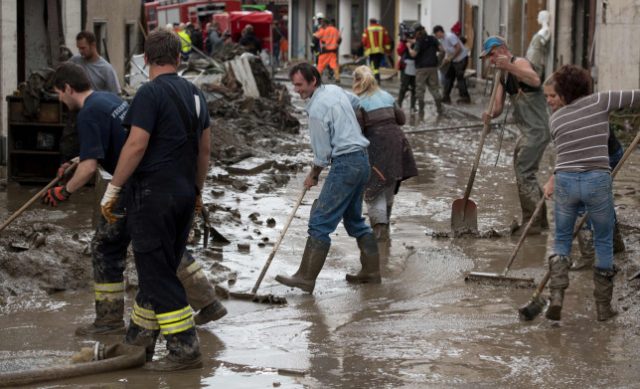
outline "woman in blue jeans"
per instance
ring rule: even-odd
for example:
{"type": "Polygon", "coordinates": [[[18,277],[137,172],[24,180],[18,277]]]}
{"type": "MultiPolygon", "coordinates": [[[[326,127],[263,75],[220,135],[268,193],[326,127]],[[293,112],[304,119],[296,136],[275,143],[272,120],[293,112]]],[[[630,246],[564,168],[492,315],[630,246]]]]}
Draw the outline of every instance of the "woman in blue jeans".
{"type": "Polygon", "coordinates": [[[553,113],[550,119],[550,129],[556,152],[556,162],[554,174],[544,187],[545,198],[555,197],[555,218],[556,224],[554,254],[549,259],[551,301],[546,313],[547,319],[560,320],[564,293],[569,284],[570,253],[573,237],[573,229],[582,204],[585,208],[593,225],[596,260],[594,267],[594,293],[598,321],[605,321],[618,314],[611,307],[614,271],[612,239],[615,222],[612,187],[607,143],[609,138],[609,112],[624,108],[640,107],[640,91],[608,91],[591,94],[592,80],[587,71],[574,65],[565,65],[555,72],[545,84],[544,92],[548,103],[553,113]]]}

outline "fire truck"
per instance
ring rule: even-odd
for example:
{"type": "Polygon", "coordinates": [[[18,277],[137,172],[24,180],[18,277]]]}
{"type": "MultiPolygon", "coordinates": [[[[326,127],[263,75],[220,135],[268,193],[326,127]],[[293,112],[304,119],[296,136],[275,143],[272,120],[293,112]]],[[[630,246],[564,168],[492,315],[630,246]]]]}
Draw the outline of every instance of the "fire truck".
{"type": "Polygon", "coordinates": [[[213,15],[226,12],[241,11],[242,7],[242,0],[193,0],[189,1],[165,0],[160,0],[151,2],[145,4],[146,29],[150,31],[159,26],[165,26],[169,24],[190,22],[194,24],[199,23],[203,26],[212,19],[213,15]]]}
{"type": "Polygon", "coordinates": [[[192,0],[188,1],[166,0],[152,1],[145,4],[146,27],[148,32],[159,26],[177,23],[199,23],[204,28],[208,22],[215,20],[219,23],[222,32],[230,32],[233,41],[237,42],[240,38],[242,29],[248,24],[253,25],[255,35],[262,40],[263,49],[270,51],[271,47],[271,24],[274,16],[269,11],[242,11],[242,2],[238,0],[192,0]]]}

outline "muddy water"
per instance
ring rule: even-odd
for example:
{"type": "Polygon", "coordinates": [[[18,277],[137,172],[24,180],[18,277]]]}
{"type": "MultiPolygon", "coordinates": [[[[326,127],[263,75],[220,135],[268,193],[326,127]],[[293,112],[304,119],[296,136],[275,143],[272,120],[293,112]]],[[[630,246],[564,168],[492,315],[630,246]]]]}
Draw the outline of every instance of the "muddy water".
{"type": "MultiPolygon", "coordinates": [[[[392,224],[392,245],[383,257],[383,285],[353,287],[344,280],[345,272],[359,268],[355,241],[340,226],[334,236],[331,251],[312,296],[284,287],[273,280],[276,273],[294,273],[303,250],[311,201],[320,193],[317,187],[307,194],[259,291],[287,297],[287,306],[272,306],[231,300],[225,301],[229,315],[198,330],[206,367],[199,371],[160,375],[134,370],[58,382],[55,387],[107,386],[112,387],[227,387],[231,388],[458,387],[636,387],[640,379],[636,310],[624,311],[618,319],[604,324],[595,321],[591,275],[588,271],[572,273],[561,324],[554,325],[542,318],[530,323],[520,323],[515,310],[529,299],[531,290],[464,283],[464,273],[472,270],[500,272],[517,241],[507,236],[489,239],[461,238],[434,238],[431,233],[448,232],[452,200],[463,195],[479,134],[476,130],[410,135],[421,175],[406,182],[396,199],[392,224]],[[278,374],[282,368],[295,370],[305,375],[278,374]]],[[[9,301],[0,318],[0,370],[22,369],[66,360],[71,353],[91,341],[72,336],[75,327],[92,319],[92,290],[83,290],[9,301]]],[[[301,189],[304,174],[298,174],[285,187],[267,195],[255,193],[255,185],[244,193],[229,191],[215,202],[240,209],[241,223],[220,225],[218,229],[234,243],[223,247],[223,265],[237,274],[237,280],[225,286],[242,292],[251,289],[301,189]],[[250,243],[250,252],[238,252],[238,243],[250,243]],[[270,217],[277,219],[275,228],[266,227],[265,220],[270,217]],[[247,217],[258,211],[258,224],[247,217]]],[[[479,229],[504,233],[513,218],[520,218],[511,161],[514,139],[507,136],[496,167],[497,133],[493,133],[487,142],[471,197],[478,205],[479,229]]],[[[550,231],[527,239],[512,268],[512,275],[540,278],[552,241],[550,231]]],[[[638,175],[640,160],[635,154],[616,185],[619,216],[623,223],[637,224],[638,216],[638,175]]],[[[417,128],[455,124],[470,118],[455,112],[446,121],[421,123],[417,128]]],[[[191,247],[207,268],[218,269],[199,247],[191,247]]],[[[550,173],[548,155],[541,172],[541,180],[550,173]]],[[[87,222],[87,210],[76,209],[78,219],[87,222]]],[[[637,251],[637,236],[626,239],[637,251]]],[[[636,254],[632,252],[619,259],[629,261],[636,254]]],[[[119,337],[105,337],[103,341],[117,341],[119,337]]]]}

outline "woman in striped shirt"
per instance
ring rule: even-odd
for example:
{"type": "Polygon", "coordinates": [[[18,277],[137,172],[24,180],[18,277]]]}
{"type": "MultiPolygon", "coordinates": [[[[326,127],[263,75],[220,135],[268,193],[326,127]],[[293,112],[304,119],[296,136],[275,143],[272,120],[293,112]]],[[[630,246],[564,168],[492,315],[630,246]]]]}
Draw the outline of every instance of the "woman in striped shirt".
{"type": "Polygon", "coordinates": [[[609,124],[609,113],[619,109],[640,106],[640,91],[608,91],[591,94],[592,81],[587,71],[574,65],[565,65],[555,72],[545,84],[544,91],[548,104],[553,112],[550,121],[551,134],[556,151],[556,162],[554,174],[544,187],[545,198],[555,197],[555,220],[556,224],[554,254],[549,258],[551,302],[545,316],[552,320],[560,320],[564,291],[569,285],[568,273],[570,264],[569,256],[572,244],[573,230],[580,206],[584,204],[594,228],[594,240],[596,255],[594,270],[594,294],[597,311],[597,319],[601,321],[607,320],[617,314],[611,307],[614,274],[612,241],[614,225],[614,209],[608,150],[609,124]]]}

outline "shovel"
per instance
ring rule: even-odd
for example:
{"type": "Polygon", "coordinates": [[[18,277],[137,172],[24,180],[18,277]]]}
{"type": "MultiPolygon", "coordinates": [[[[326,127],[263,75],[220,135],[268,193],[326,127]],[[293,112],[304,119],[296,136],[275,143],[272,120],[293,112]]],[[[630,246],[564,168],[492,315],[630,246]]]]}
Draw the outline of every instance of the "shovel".
{"type": "MultiPolygon", "coordinates": [[[[477,208],[475,203],[469,199],[475,178],[485,140],[491,126],[489,122],[483,123],[483,129],[472,169],[463,198],[455,200],[452,205],[451,222],[451,226],[454,236],[470,232],[477,232],[477,208]]],[[[492,113],[496,95],[501,75],[501,70],[495,72],[492,91],[487,112],[492,113]]]]}
{"type": "MultiPolygon", "coordinates": [[[[546,300],[541,295],[550,277],[550,272],[548,269],[543,278],[528,303],[518,309],[519,315],[522,320],[531,321],[540,314],[546,304],[546,300]]],[[[635,137],[627,149],[619,162],[611,174],[613,180],[624,163],[635,149],[640,141],[640,131],[635,137]]],[[[573,238],[576,238],[578,232],[582,227],[588,216],[586,212],[578,221],[573,233],[573,238]]]]}
{"type": "Polygon", "coordinates": [[[522,245],[533,222],[537,217],[541,210],[545,202],[544,195],[538,202],[533,214],[529,220],[522,233],[513,252],[512,253],[505,268],[502,273],[470,272],[465,277],[465,281],[492,281],[498,283],[502,283],[515,285],[519,287],[533,287],[535,284],[533,278],[519,278],[506,276],[515,259],[518,252],[522,245]]]}
{"type": "Polygon", "coordinates": [[[77,167],[79,163],[78,159],[74,158],[71,165],[68,167],[62,175],[57,176],[23,205],[23,206],[11,215],[0,227],[1,232],[30,206],[36,201],[42,197],[51,187],[55,186],[62,177],[70,173],[77,167]]]}
{"type": "Polygon", "coordinates": [[[258,302],[280,303],[286,303],[286,299],[273,296],[258,296],[257,293],[259,287],[287,231],[295,215],[297,210],[303,199],[307,191],[305,186],[297,199],[291,212],[267,260],[264,265],[258,278],[250,293],[233,292],[229,291],[228,293],[230,297],[258,302]]]}

